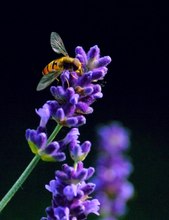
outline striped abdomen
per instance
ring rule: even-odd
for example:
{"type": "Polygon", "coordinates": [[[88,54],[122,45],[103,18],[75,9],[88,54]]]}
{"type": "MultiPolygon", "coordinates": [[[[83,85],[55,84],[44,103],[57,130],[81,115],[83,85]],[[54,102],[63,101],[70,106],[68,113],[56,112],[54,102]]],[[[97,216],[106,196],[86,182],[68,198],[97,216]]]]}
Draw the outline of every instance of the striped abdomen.
{"type": "Polygon", "coordinates": [[[61,57],[61,58],[51,61],[43,70],[42,72],[44,76],[45,75],[46,75],[51,72],[56,71],[60,71],[62,72],[64,70],[76,71],[77,73],[81,73],[82,71],[81,63],[80,62],[77,58],[65,57],[61,57]]]}
{"type": "Polygon", "coordinates": [[[46,75],[50,72],[59,70],[61,68],[58,66],[58,62],[57,61],[58,59],[52,61],[43,69],[43,72],[42,70],[43,75],[46,75]]]}

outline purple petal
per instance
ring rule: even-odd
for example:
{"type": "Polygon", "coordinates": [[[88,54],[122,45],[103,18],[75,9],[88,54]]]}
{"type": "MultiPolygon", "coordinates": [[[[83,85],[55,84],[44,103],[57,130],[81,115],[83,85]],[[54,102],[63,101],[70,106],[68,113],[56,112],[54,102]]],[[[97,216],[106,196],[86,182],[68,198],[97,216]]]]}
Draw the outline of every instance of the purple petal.
{"type": "Polygon", "coordinates": [[[99,215],[98,210],[100,209],[99,205],[100,205],[99,201],[97,199],[93,199],[93,200],[88,201],[90,200],[88,200],[83,203],[83,204],[85,207],[85,214],[87,215],[91,213],[93,213],[97,215],[99,215]]]}
{"type": "Polygon", "coordinates": [[[79,46],[75,48],[76,58],[80,60],[79,61],[83,64],[81,65],[86,65],[87,61],[87,57],[85,52],[83,48],[79,46]]]}
{"type": "Polygon", "coordinates": [[[78,102],[78,104],[76,106],[77,109],[75,110],[78,112],[84,114],[82,113],[87,114],[92,112],[92,108],[88,106],[85,102],[78,102]]]}
{"type": "Polygon", "coordinates": [[[84,184],[86,185],[82,187],[81,190],[83,190],[84,194],[87,195],[91,194],[94,190],[96,185],[93,183],[86,183],[88,184],[84,184]]]}
{"type": "Polygon", "coordinates": [[[45,127],[49,119],[51,114],[50,113],[49,105],[47,103],[43,105],[43,107],[38,109],[38,111],[36,108],[36,113],[40,116],[41,120],[40,121],[40,125],[41,127],[45,127]]]}
{"type": "Polygon", "coordinates": [[[72,158],[74,161],[78,161],[78,160],[81,155],[81,149],[79,145],[70,145],[70,149],[69,147],[70,151],[70,153],[72,158]]]}
{"type": "Polygon", "coordinates": [[[84,95],[89,95],[93,93],[93,87],[91,86],[87,87],[85,87],[83,91],[84,95]]]}
{"type": "Polygon", "coordinates": [[[54,209],[54,215],[56,219],[63,220],[69,220],[69,216],[70,212],[68,207],[58,207],[54,209]]]}
{"type": "Polygon", "coordinates": [[[55,173],[55,176],[59,178],[60,180],[64,182],[65,181],[69,180],[69,178],[67,174],[62,171],[57,170],[55,173]]]}
{"type": "Polygon", "coordinates": [[[64,98],[65,92],[62,86],[56,86],[58,87],[52,86],[51,86],[50,90],[52,95],[54,96],[56,100],[63,100],[64,98]]]}
{"type": "Polygon", "coordinates": [[[87,152],[88,154],[91,148],[91,142],[89,141],[85,141],[81,146],[83,153],[85,153],[86,154],[87,152]]]}
{"type": "Polygon", "coordinates": [[[40,148],[43,149],[46,147],[47,139],[47,137],[45,133],[41,133],[36,136],[33,135],[32,141],[34,139],[35,144],[40,148]]]}
{"type": "Polygon", "coordinates": [[[70,202],[77,194],[77,185],[73,184],[66,186],[63,191],[63,193],[70,202]]]}
{"type": "Polygon", "coordinates": [[[103,69],[104,68],[99,68],[101,69],[96,69],[92,71],[92,79],[93,81],[103,79],[106,73],[105,72],[103,69]]]}
{"type": "Polygon", "coordinates": [[[75,92],[73,88],[71,87],[70,87],[66,90],[66,94],[65,94],[67,99],[69,100],[70,99],[74,96],[75,92]]]}
{"type": "Polygon", "coordinates": [[[58,151],[60,147],[58,143],[59,142],[53,141],[55,142],[51,142],[47,147],[46,146],[45,153],[50,154],[51,154],[55,151],[58,151]]]}
{"type": "Polygon", "coordinates": [[[80,126],[86,124],[86,118],[85,117],[81,115],[82,116],[77,116],[77,120],[78,120],[77,126],[80,126]]]}
{"type": "Polygon", "coordinates": [[[93,176],[93,175],[95,171],[96,170],[92,167],[90,167],[88,168],[88,172],[87,179],[88,179],[93,176]]]}
{"type": "Polygon", "coordinates": [[[74,105],[78,103],[79,96],[80,95],[76,94],[74,96],[70,98],[70,102],[73,106],[74,105]]]}
{"type": "Polygon", "coordinates": [[[78,122],[78,121],[77,117],[70,117],[66,119],[65,124],[67,127],[72,127],[77,126],[78,122]]]}
{"type": "Polygon", "coordinates": [[[58,152],[55,154],[51,155],[56,161],[60,162],[65,160],[66,158],[66,156],[64,152],[58,152]]]}
{"type": "Polygon", "coordinates": [[[95,59],[93,58],[98,58],[100,55],[100,50],[98,46],[96,45],[92,47],[91,47],[88,53],[87,52],[87,56],[88,60],[95,59]]]}
{"type": "Polygon", "coordinates": [[[102,57],[98,59],[96,67],[100,67],[107,66],[111,61],[111,60],[110,56],[105,56],[103,57],[102,57]]]}
{"type": "Polygon", "coordinates": [[[57,101],[47,101],[47,104],[49,104],[51,113],[52,116],[56,114],[56,112],[59,107],[59,105],[57,101]]]}
{"type": "Polygon", "coordinates": [[[84,181],[86,179],[87,175],[87,170],[85,169],[80,170],[82,171],[77,172],[75,177],[73,178],[79,181],[80,183],[80,181],[84,181]]]}
{"type": "Polygon", "coordinates": [[[65,118],[65,114],[63,109],[62,108],[58,108],[60,109],[57,109],[56,115],[56,119],[59,121],[63,121],[65,118]]]}

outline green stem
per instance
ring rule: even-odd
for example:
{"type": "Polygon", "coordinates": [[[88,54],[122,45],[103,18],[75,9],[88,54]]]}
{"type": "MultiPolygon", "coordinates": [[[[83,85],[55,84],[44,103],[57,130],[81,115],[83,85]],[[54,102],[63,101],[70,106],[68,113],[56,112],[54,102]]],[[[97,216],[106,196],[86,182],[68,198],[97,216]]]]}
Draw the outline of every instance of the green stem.
{"type": "Polygon", "coordinates": [[[11,188],[1,201],[0,204],[0,213],[12,198],[14,195],[22,185],[32,171],[40,159],[40,156],[39,155],[35,155],[35,156],[24,171],[19,178],[11,188]]]}
{"type": "MultiPolygon", "coordinates": [[[[36,166],[40,159],[41,159],[39,155],[35,155],[31,162],[29,164],[23,172],[19,178],[14,184],[8,192],[1,201],[0,204],[0,212],[1,212],[12,198],[28,177],[32,171],[36,166]]],[[[62,126],[58,124],[55,128],[54,130],[48,139],[47,143],[50,144],[48,143],[52,142],[62,127],[62,126]]]]}
{"type": "Polygon", "coordinates": [[[48,143],[52,142],[63,126],[59,124],[55,127],[55,129],[54,130],[48,139],[47,143],[50,144],[48,143]]]}

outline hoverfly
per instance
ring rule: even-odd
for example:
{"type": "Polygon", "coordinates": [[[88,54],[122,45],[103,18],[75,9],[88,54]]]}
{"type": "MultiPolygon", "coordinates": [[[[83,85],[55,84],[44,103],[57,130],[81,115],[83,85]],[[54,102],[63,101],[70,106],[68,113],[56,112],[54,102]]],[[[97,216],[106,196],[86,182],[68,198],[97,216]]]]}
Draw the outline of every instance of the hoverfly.
{"type": "Polygon", "coordinates": [[[58,79],[59,75],[65,70],[75,71],[76,72],[80,74],[82,73],[82,67],[81,63],[77,58],[73,58],[69,57],[62,40],[60,36],[56,32],[52,32],[50,38],[50,43],[52,48],[56,53],[64,55],[63,57],[56,59],[52,61],[43,69],[42,73],[43,75],[39,82],[37,87],[36,90],[39,91],[44,89],[48,86],[56,79],[58,79]]]}

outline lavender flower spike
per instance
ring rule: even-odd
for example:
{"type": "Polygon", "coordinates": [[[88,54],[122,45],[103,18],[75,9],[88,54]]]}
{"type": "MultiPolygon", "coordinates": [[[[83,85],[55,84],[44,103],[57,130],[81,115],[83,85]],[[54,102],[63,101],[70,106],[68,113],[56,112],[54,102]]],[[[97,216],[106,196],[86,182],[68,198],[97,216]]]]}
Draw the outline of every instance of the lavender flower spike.
{"type": "Polygon", "coordinates": [[[92,168],[85,169],[82,162],[78,162],[77,169],[64,164],[61,171],[56,171],[55,179],[50,181],[49,185],[46,185],[46,189],[52,193],[52,205],[46,209],[47,217],[40,218],[43,220],[47,220],[76,219],[80,220],[87,219],[87,216],[92,213],[99,215],[98,211],[100,203],[97,199],[89,199],[89,195],[94,191],[95,184],[91,183],[87,183],[86,180],[92,175],[93,171],[91,172],[92,168]]]}
{"type": "Polygon", "coordinates": [[[91,142],[87,141],[80,145],[80,141],[78,140],[79,132],[77,128],[72,128],[68,135],[64,139],[59,142],[61,149],[65,144],[68,146],[71,156],[74,161],[74,168],[66,164],[62,165],[62,170],[55,172],[55,180],[50,181],[49,185],[46,185],[46,189],[52,193],[52,205],[46,209],[47,217],[44,217],[40,220],[46,220],[75,219],[80,220],[87,219],[87,216],[92,213],[99,215],[98,211],[100,203],[97,199],[90,199],[89,195],[93,192],[95,188],[95,184],[87,181],[94,173],[94,167],[89,167],[88,169],[84,168],[82,160],[83,161],[89,153],[91,146],[91,142]]]}
{"type": "Polygon", "coordinates": [[[126,204],[129,199],[133,196],[134,190],[133,186],[127,179],[132,171],[132,165],[128,158],[124,154],[124,150],[128,149],[130,141],[129,138],[129,134],[128,130],[123,127],[118,123],[113,122],[109,125],[98,128],[99,142],[99,151],[100,153],[98,157],[96,171],[97,174],[94,180],[97,187],[96,192],[96,196],[101,203],[101,210],[100,212],[104,219],[113,219],[115,220],[126,213],[126,204]]]}
{"type": "Polygon", "coordinates": [[[63,126],[70,127],[78,127],[86,123],[85,115],[93,113],[93,108],[91,107],[92,103],[96,101],[98,98],[102,98],[103,95],[101,91],[101,85],[96,83],[104,78],[107,73],[107,66],[111,61],[110,56],[100,57],[100,50],[97,45],[92,47],[86,54],[82,47],[77,47],[75,51],[76,53],[76,58],[81,62],[82,68],[82,73],[74,71],[64,70],[60,76],[61,82],[61,86],[52,86],[50,90],[52,95],[55,99],[55,101],[49,101],[46,103],[50,106],[51,118],[55,120],[55,121],[63,126]]]}

